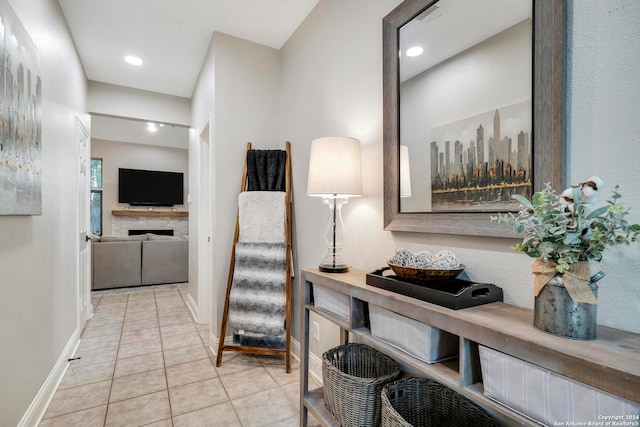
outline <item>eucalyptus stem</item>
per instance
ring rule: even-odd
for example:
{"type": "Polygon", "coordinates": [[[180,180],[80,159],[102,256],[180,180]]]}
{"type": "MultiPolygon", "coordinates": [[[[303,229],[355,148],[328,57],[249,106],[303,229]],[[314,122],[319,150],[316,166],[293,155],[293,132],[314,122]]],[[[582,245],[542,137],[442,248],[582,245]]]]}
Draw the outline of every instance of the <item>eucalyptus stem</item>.
{"type": "Polygon", "coordinates": [[[621,197],[618,191],[618,186],[615,187],[609,205],[592,209],[598,191],[584,184],[566,190],[560,195],[556,195],[550,185],[546,184],[543,190],[534,194],[531,201],[521,196],[512,196],[522,204],[519,213],[500,214],[490,217],[492,221],[508,224],[514,227],[516,232],[524,233],[525,237],[514,249],[535,258],[552,259],[557,262],[556,270],[561,273],[569,269],[571,264],[581,261],[595,260],[600,261],[606,248],[614,245],[640,241],[640,225],[628,223],[625,219],[630,210],[616,202],[621,197]]]}

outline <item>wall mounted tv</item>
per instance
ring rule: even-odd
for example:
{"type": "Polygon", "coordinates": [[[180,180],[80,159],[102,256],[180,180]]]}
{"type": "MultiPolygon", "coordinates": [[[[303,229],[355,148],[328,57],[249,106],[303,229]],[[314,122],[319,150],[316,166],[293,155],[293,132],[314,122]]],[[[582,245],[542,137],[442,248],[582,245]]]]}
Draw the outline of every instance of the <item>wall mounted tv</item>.
{"type": "Polygon", "coordinates": [[[132,169],[119,168],[118,203],[126,203],[136,206],[171,206],[184,203],[184,196],[183,173],[132,169]]]}

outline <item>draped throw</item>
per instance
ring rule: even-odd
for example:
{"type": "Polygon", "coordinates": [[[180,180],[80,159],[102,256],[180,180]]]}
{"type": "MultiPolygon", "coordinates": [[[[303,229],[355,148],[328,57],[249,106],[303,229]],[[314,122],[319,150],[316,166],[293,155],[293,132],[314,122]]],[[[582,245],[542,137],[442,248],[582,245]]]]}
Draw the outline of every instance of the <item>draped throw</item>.
{"type": "Polygon", "coordinates": [[[238,198],[238,206],[239,234],[238,241],[243,242],[278,243],[286,241],[285,222],[283,214],[286,208],[286,193],[280,192],[246,191],[248,192],[241,192],[238,198]]]}
{"type": "Polygon", "coordinates": [[[247,170],[247,191],[286,191],[286,151],[282,150],[248,150],[246,162],[247,170]]]}
{"type": "Polygon", "coordinates": [[[286,243],[257,243],[237,242],[235,248],[235,259],[233,279],[229,299],[229,325],[241,334],[245,331],[271,335],[279,335],[285,333],[286,291],[286,243]]]}

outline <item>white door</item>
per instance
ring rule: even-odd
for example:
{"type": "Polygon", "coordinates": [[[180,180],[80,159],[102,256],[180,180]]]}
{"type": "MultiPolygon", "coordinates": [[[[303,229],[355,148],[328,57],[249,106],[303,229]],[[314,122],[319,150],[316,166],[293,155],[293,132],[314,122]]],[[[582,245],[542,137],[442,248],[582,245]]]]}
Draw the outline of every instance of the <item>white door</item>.
{"type": "Polygon", "coordinates": [[[211,301],[210,301],[212,277],[212,265],[211,230],[212,213],[211,209],[212,205],[211,166],[211,143],[210,145],[211,132],[210,128],[211,118],[207,122],[201,129],[199,135],[200,163],[199,167],[200,181],[199,234],[198,272],[198,323],[211,323],[210,318],[211,301]]]}
{"type": "Polygon", "coordinates": [[[77,135],[79,168],[78,187],[79,215],[78,220],[79,232],[78,239],[79,249],[78,282],[77,302],[78,306],[78,326],[81,331],[85,323],[92,314],[92,308],[90,303],[91,269],[91,247],[89,243],[90,233],[90,154],[89,147],[90,145],[89,134],[79,117],[77,120],[77,135]]]}

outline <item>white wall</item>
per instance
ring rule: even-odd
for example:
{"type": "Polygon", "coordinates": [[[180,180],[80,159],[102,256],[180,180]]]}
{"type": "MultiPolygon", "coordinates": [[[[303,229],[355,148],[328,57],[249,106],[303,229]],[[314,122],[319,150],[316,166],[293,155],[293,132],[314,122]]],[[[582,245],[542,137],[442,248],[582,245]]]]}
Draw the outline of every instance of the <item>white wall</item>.
{"type": "Polygon", "coordinates": [[[208,146],[201,146],[201,140],[200,135],[203,129],[208,125],[210,130],[214,123],[208,123],[213,114],[214,106],[214,51],[212,38],[192,95],[190,108],[191,116],[191,127],[189,137],[189,160],[190,168],[189,183],[191,200],[189,230],[189,253],[199,255],[189,257],[189,295],[193,303],[192,312],[200,305],[199,298],[200,276],[204,275],[203,268],[206,268],[200,259],[206,251],[198,250],[207,245],[205,233],[201,228],[205,228],[201,221],[213,220],[201,217],[200,212],[202,206],[202,191],[200,181],[201,174],[204,172],[202,163],[202,159],[206,156],[203,149],[208,149],[208,146]]]}
{"type": "Polygon", "coordinates": [[[42,183],[43,207],[41,216],[0,216],[0,401],[0,426],[14,426],[18,424],[76,332],[76,296],[78,263],[77,258],[77,217],[78,213],[77,180],[76,114],[86,111],[87,83],[58,2],[54,0],[9,0],[12,6],[39,50],[43,92],[43,142],[42,146],[43,176],[42,183]]]}
{"type": "Polygon", "coordinates": [[[176,210],[187,211],[188,178],[189,174],[188,150],[182,149],[146,145],[96,139],[91,140],[91,157],[103,159],[103,236],[112,234],[111,226],[112,222],[111,210],[121,210],[130,205],[118,203],[118,168],[126,168],[175,172],[184,172],[185,204],[175,205],[176,210]]]}
{"type": "MultiPolygon", "coordinates": [[[[356,0],[348,1],[322,0],[282,48],[280,138],[293,140],[293,165],[298,268],[315,267],[324,255],[322,235],[327,212],[317,199],[306,196],[307,169],[310,141],[317,137],[335,135],[357,137],[362,143],[364,197],[352,199],[343,210],[346,244],[345,255],[354,267],[369,271],[382,267],[397,248],[436,250],[449,247],[466,264],[472,279],[496,284],[504,289],[506,302],[526,307],[533,307],[531,259],[510,249],[517,240],[506,239],[391,232],[383,231],[382,108],[382,44],[381,19],[400,2],[393,0],[356,0]]],[[[616,182],[622,186],[623,200],[633,207],[633,220],[640,223],[640,189],[632,184],[638,179],[637,160],[640,156],[640,126],[639,115],[640,83],[637,77],[639,44],[640,3],[630,0],[609,2],[573,2],[574,12],[570,19],[572,48],[569,54],[568,145],[567,169],[572,184],[593,174],[599,174],[608,183],[607,192],[616,182]]],[[[636,280],[640,274],[639,245],[619,251],[611,250],[601,268],[608,276],[600,282],[599,323],[640,333],[640,290],[636,280]]],[[[317,347],[311,349],[317,354],[332,343],[322,343],[317,347]]]]}
{"type": "MultiPolygon", "coordinates": [[[[605,194],[609,195],[616,184],[620,185],[621,202],[632,208],[630,220],[640,224],[640,188],[637,184],[640,177],[638,162],[640,158],[640,81],[637,74],[640,69],[640,2],[633,0],[582,1],[572,0],[570,20],[570,60],[567,108],[569,141],[567,177],[570,183],[580,182],[591,175],[598,175],[606,182],[605,194]]],[[[640,243],[631,246],[605,251],[605,260],[600,267],[608,275],[600,281],[598,318],[600,323],[640,333],[640,262],[640,243]]]]}
{"type": "MultiPolygon", "coordinates": [[[[296,235],[297,269],[316,267],[327,252],[323,242],[323,234],[329,212],[320,199],[306,195],[310,142],[315,138],[327,136],[345,136],[358,138],[362,144],[361,149],[363,172],[363,197],[351,199],[342,211],[345,227],[345,256],[352,266],[370,271],[384,265],[395,247],[392,234],[382,231],[382,19],[400,1],[394,0],[379,0],[374,2],[362,0],[345,2],[321,0],[313,11],[282,48],[280,138],[292,140],[292,154],[295,230],[296,235]]],[[[318,355],[338,342],[337,328],[316,318],[321,324],[321,343],[310,342],[311,351],[318,355]]],[[[299,313],[300,288],[300,274],[296,274],[293,313],[299,313]]],[[[293,328],[295,337],[300,337],[298,316],[294,316],[293,328]]]]}
{"type": "Polygon", "coordinates": [[[89,90],[87,103],[89,112],[98,114],[139,119],[186,126],[190,126],[190,99],[147,91],[92,81],[89,84],[89,90]]]}
{"type": "Polygon", "coordinates": [[[213,156],[212,160],[214,213],[213,218],[213,302],[212,311],[213,317],[211,323],[214,331],[219,331],[224,302],[231,249],[233,239],[237,209],[237,199],[240,189],[247,142],[252,142],[255,149],[284,148],[284,142],[279,140],[278,129],[278,83],[280,54],[278,50],[220,33],[214,33],[213,40],[215,52],[215,101],[213,125],[213,156]]]}
{"type": "Polygon", "coordinates": [[[213,36],[211,46],[193,96],[192,111],[195,126],[202,126],[211,113],[212,153],[210,167],[212,171],[213,213],[212,224],[213,288],[211,298],[211,326],[213,334],[217,337],[224,303],[227,277],[237,209],[237,198],[240,188],[247,142],[252,142],[257,149],[284,148],[284,140],[278,140],[278,83],[280,54],[277,50],[217,32],[213,36]]]}

